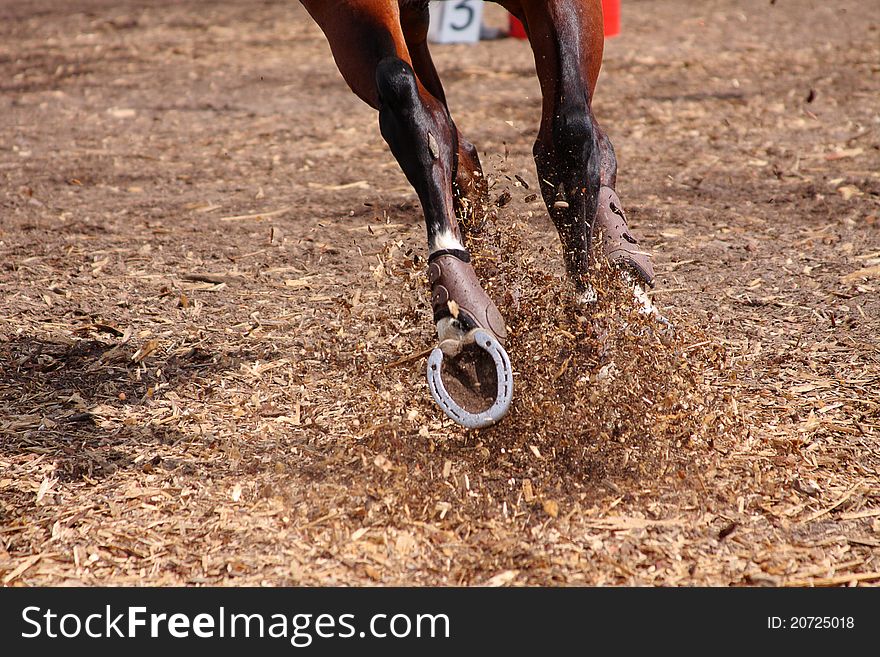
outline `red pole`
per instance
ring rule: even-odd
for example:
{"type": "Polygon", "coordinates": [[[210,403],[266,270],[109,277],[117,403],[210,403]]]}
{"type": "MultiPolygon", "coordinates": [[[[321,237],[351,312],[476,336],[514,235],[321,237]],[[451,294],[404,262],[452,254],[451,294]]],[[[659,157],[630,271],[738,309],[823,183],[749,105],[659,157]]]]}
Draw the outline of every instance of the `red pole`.
{"type": "Polygon", "coordinates": [[[602,0],[604,19],[604,33],[606,38],[615,36],[620,33],[620,0],[602,0]]]}
{"type": "MultiPolygon", "coordinates": [[[[604,15],[604,33],[606,38],[615,36],[620,33],[620,0],[602,0],[603,11],[604,15]]],[[[527,38],[526,32],[521,22],[512,15],[509,15],[509,35],[514,38],[525,39],[527,38]]]]}

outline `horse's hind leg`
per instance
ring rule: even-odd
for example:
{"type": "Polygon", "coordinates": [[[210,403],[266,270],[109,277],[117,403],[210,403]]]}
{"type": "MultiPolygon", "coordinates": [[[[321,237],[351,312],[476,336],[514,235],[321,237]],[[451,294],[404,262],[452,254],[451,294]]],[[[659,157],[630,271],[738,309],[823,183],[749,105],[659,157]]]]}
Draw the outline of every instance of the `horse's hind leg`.
{"type": "Polygon", "coordinates": [[[534,151],[542,195],[562,241],[567,270],[579,289],[586,290],[592,236],[599,236],[608,259],[630,271],[642,282],[651,283],[654,276],[649,256],[641,251],[628,228],[615,188],[617,167],[613,146],[596,121],[591,105],[600,68],[604,45],[603,15],[600,0],[502,0],[501,3],[525,23],[533,50],[543,98],[542,119],[534,151]]]}
{"type": "Polygon", "coordinates": [[[458,157],[457,131],[442,100],[431,94],[413,70],[413,63],[403,30],[398,2],[384,0],[302,0],[303,4],[325,33],[340,71],[354,92],[378,111],[381,133],[419,197],[426,221],[434,317],[441,339],[459,338],[476,327],[487,329],[501,339],[507,336],[503,319],[480,285],[463,244],[455,213],[453,183],[458,157]]]}

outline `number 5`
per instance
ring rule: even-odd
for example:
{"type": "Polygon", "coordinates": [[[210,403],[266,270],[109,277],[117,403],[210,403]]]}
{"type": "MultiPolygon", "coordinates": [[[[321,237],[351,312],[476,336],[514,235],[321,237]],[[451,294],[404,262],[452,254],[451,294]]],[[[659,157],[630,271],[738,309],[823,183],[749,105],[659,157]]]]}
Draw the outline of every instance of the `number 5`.
{"type": "Polygon", "coordinates": [[[458,31],[464,31],[470,26],[474,19],[474,9],[470,5],[468,0],[462,0],[453,7],[454,11],[464,10],[467,14],[467,20],[461,25],[457,25],[451,21],[449,25],[452,29],[458,31]]]}

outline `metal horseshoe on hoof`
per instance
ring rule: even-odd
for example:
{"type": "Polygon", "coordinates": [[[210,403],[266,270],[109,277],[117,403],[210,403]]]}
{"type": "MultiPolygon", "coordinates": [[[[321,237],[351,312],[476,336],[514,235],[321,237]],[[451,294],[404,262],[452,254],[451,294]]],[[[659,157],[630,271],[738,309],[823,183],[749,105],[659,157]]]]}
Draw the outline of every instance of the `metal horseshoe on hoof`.
{"type": "Polygon", "coordinates": [[[427,378],[431,394],[435,401],[449,417],[464,427],[473,429],[487,427],[499,421],[508,411],[512,400],[513,384],[512,369],[508,355],[497,339],[489,332],[483,329],[476,329],[468,337],[468,341],[473,341],[491,356],[495,365],[497,376],[497,391],[494,403],[486,410],[476,413],[469,412],[454,401],[447,391],[441,376],[444,353],[440,347],[435,348],[429,356],[427,367],[427,378]]]}

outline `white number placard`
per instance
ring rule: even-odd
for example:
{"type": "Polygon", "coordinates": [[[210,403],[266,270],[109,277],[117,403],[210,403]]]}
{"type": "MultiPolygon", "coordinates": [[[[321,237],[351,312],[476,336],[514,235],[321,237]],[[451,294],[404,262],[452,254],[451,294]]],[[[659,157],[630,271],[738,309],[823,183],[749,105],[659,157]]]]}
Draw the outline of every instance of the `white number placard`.
{"type": "Polygon", "coordinates": [[[436,43],[474,43],[479,41],[483,7],[483,0],[447,0],[430,2],[430,19],[429,40],[436,43]]]}

